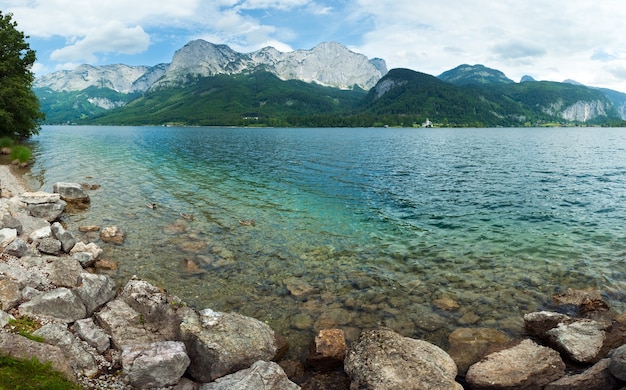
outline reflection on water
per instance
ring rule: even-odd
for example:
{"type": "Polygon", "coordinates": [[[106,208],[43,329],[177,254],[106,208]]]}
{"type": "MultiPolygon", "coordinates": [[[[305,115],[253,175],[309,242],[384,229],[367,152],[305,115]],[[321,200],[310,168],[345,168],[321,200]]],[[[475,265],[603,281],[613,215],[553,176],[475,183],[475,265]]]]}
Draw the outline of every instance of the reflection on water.
{"type": "Polygon", "coordinates": [[[422,337],[442,345],[453,328],[461,326],[490,326],[518,334],[523,313],[548,306],[552,294],[566,288],[595,287],[602,289],[615,307],[625,299],[626,267],[623,223],[626,213],[620,206],[626,195],[626,133],[619,129],[262,129],[111,127],[45,127],[33,141],[35,162],[29,180],[48,192],[57,180],[99,184],[88,210],[63,217],[73,232],[81,225],[120,226],[128,235],[123,246],[103,245],[106,257],[120,262],[116,276],[122,283],[134,274],[158,284],[193,305],[223,311],[235,311],[264,320],[290,340],[293,354],[299,355],[317,329],[340,325],[353,338],[360,329],[383,324],[409,336],[422,337]],[[255,220],[255,225],[240,224],[239,220],[255,220]],[[156,202],[155,209],[146,208],[146,202],[156,202]]]}

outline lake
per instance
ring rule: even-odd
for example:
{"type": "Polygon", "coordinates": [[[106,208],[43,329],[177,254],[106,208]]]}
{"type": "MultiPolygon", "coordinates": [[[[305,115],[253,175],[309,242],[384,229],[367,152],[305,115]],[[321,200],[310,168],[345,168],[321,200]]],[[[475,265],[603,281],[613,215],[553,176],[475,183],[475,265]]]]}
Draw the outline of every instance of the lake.
{"type": "Polygon", "coordinates": [[[50,192],[55,181],[97,184],[101,188],[90,191],[91,207],[63,216],[69,230],[76,233],[80,225],[118,226],[128,234],[123,246],[103,244],[104,257],[120,264],[113,276],[123,284],[134,274],[162,287],[193,306],[221,311],[233,311],[260,319],[288,338],[292,356],[301,356],[318,329],[338,325],[353,339],[361,329],[384,324],[409,337],[422,338],[444,347],[449,333],[457,327],[491,326],[518,336],[522,330],[522,314],[550,307],[552,295],[570,288],[598,288],[615,310],[624,311],[626,299],[626,129],[595,128],[401,129],[300,129],[46,126],[30,141],[35,161],[26,177],[34,188],[50,192]],[[146,207],[147,201],[157,203],[155,210],[146,207]],[[254,220],[254,225],[239,222],[254,220]]]}

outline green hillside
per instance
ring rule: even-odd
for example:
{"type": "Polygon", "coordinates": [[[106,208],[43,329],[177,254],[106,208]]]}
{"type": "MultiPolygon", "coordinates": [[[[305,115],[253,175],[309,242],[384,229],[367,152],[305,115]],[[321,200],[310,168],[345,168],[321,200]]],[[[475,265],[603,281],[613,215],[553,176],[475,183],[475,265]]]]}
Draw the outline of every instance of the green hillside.
{"type": "Polygon", "coordinates": [[[41,109],[46,115],[46,124],[59,124],[74,123],[82,119],[88,118],[108,112],[111,107],[124,105],[141,95],[137,93],[131,94],[122,93],[106,88],[98,88],[93,86],[80,91],[54,91],[48,88],[35,88],[33,89],[40,102],[41,109]]]}
{"type": "Polygon", "coordinates": [[[367,92],[359,89],[346,91],[298,81],[284,81],[267,72],[257,72],[252,74],[240,75],[221,75],[190,80],[185,85],[178,88],[159,89],[148,92],[124,107],[80,121],[87,124],[130,125],[147,125],[178,124],[204,126],[219,125],[241,126],[246,125],[294,126],[299,124],[299,119],[321,114],[340,115],[350,111],[367,92]]]}
{"type": "Polygon", "coordinates": [[[605,125],[620,126],[624,124],[615,108],[615,99],[609,99],[604,91],[570,83],[540,82],[513,83],[503,80],[501,72],[480,66],[456,68],[445,75],[454,82],[446,82],[436,77],[407,69],[392,69],[369,92],[359,89],[345,90],[292,80],[284,81],[265,71],[246,74],[190,78],[182,85],[148,91],[144,94],[123,94],[104,88],[91,87],[79,92],[56,92],[46,89],[36,90],[49,123],[71,123],[109,125],[253,126],[318,127],[420,126],[428,119],[438,126],[480,127],[558,125],[605,125]]]}

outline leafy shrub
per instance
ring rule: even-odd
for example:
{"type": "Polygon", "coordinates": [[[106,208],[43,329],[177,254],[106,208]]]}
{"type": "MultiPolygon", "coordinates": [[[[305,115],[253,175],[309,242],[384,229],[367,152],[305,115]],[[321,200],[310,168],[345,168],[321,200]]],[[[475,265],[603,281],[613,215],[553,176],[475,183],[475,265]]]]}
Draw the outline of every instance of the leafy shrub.
{"type": "Polygon", "coordinates": [[[10,156],[12,160],[17,160],[21,163],[28,163],[31,157],[31,150],[27,147],[22,145],[18,145],[12,148],[10,156]]]}

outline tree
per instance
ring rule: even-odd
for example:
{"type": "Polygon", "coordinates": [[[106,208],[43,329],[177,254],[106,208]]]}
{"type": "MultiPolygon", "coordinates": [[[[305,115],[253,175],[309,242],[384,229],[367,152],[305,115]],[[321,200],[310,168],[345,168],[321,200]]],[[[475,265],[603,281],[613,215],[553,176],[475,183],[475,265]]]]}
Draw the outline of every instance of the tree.
{"type": "Polygon", "coordinates": [[[0,10],[0,136],[6,136],[14,138],[27,138],[38,133],[40,126],[40,121],[44,119],[44,115],[40,110],[39,101],[31,88],[34,80],[34,75],[31,70],[36,58],[35,51],[30,49],[29,45],[26,41],[28,37],[22,32],[16,29],[17,23],[12,20],[12,14],[3,15],[0,10]]]}

